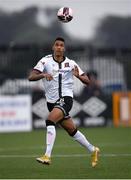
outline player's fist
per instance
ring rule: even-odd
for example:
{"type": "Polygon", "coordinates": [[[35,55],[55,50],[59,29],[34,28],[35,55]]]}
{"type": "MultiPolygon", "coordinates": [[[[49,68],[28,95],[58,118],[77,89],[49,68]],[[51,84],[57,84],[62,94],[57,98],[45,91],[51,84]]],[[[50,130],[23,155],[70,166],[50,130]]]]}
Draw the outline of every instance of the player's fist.
{"type": "Polygon", "coordinates": [[[73,71],[73,75],[77,77],[78,79],[79,75],[79,70],[77,66],[74,66],[73,71]]]}
{"type": "Polygon", "coordinates": [[[51,74],[45,73],[43,74],[44,78],[46,78],[47,81],[51,81],[53,78],[53,76],[51,74]]]}

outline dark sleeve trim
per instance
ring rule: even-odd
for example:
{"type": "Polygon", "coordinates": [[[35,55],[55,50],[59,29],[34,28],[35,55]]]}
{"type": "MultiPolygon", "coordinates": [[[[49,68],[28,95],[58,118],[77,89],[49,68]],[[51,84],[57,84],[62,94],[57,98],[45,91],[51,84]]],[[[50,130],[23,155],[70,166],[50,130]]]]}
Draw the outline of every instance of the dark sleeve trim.
{"type": "Polygon", "coordinates": [[[40,73],[43,73],[41,71],[37,69],[34,69],[32,70],[40,73]]]}
{"type": "Polygon", "coordinates": [[[80,76],[86,75],[86,73],[82,73],[80,76]]]}

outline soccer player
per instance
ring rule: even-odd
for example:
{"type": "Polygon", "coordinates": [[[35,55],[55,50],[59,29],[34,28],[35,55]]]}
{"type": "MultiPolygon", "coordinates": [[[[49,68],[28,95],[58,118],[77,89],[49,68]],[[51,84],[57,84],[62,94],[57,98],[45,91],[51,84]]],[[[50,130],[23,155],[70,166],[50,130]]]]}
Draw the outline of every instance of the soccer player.
{"type": "Polygon", "coordinates": [[[77,77],[78,79],[86,85],[89,85],[89,81],[88,76],[84,73],[76,62],[64,56],[65,48],[65,40],[61,37],[59,37],[55,39],[55,40],[52,47],[53,53],[54,54],[48,55],[39,60],[35,67],[33,69],[30,73],[28,77],[29,81],[36,81],[42,79],[43,81],[45,93],[47,104],[48,109],[50,112],[46,121],[47,132],[46,135],[46,150],[44,155],[43,156],[36,159],[38,162],[49,165],[51,162],[51,155],[56,136],[56,133],[55,124],[58,123],[64,128],[71,137],[87,149],[91,154],[91,164],[93,168],[97,165],[98,161],[99,148],[92,145],[82,133],[78,130],[77,129],[72,119],[69,114],[73,104],[73,76],[77,77]]]}

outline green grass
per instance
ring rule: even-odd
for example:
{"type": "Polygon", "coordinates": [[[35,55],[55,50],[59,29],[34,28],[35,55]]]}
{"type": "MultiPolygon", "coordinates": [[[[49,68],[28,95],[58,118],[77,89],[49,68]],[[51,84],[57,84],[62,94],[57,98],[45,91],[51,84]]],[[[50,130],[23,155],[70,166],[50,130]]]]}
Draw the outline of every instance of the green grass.
{"type": "Polygon", "coordinates": [[[45,130],[40,130],[27,133],[16,133],[0,134],[0,179],[36,179],[100,179],[112,179],[131,178],[131,128],[82,128],[80,129],[92,143],[99,146],[101,150],[100,161],[99,165],[95,168],[91,168],[90,163],[90,156],[85,149],[76,142],[71,139],[66,133],[63,129],[57,129],[57,136],[53,152],[52,161],[52,165],[48,166],[43,165],[36,162],[35,158],[42,154],[44,149],[45,139],[45,130]]]}

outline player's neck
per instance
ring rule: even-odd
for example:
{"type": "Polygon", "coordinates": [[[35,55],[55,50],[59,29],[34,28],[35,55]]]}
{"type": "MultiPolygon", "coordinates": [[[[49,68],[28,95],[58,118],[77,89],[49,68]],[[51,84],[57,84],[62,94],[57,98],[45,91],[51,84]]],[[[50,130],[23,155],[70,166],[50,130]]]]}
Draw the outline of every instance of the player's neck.
{"type": "Polygon", "coordinates": [[[63,61],[64,60],[64,56],[58,55],[54,55],[54,57],[55,61],[59,62],[59,63],[63,61]]]}

